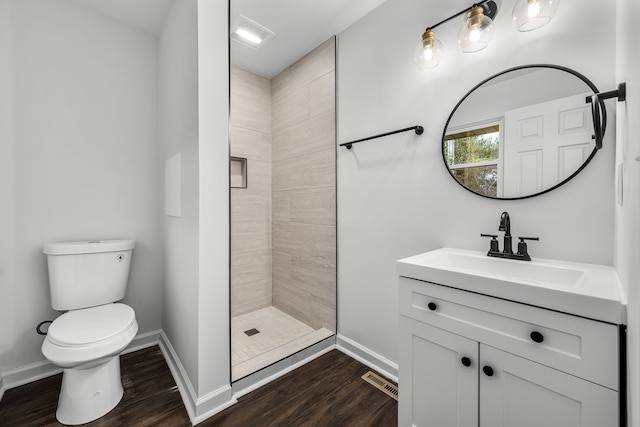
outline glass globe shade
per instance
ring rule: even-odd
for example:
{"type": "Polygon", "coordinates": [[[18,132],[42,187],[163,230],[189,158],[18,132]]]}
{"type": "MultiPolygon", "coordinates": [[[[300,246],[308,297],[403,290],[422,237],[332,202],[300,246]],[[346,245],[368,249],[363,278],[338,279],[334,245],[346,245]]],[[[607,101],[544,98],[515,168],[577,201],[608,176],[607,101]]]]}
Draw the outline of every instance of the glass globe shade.
{"type": "Polygon", "coordinates": [[[512,14],[513,22],[517,29],[522,32],[530,31],[541,27],[549,23],[559,7],[560,0],[518,0],[513,9],[512,14]]]}
{"type": "Polygon", "coordinates": [[[443,55],[443,44],[434,36],[432,31],[428,31],[423,35],[423,39],[417,44],[414,55],[414,61],[419,69],[429,69],[437,67],[443,55]]]}
{"type": "Polygon", "coordinates": [[[494,29],[493,21],[482,13],[482,7],[475,7],[467,14],[467,18],[464,25],[460,29],[458,33],[458,43],[462,51],[466,53],[475,52],[484,49],[489,43],[493,37],[494,29]]]}

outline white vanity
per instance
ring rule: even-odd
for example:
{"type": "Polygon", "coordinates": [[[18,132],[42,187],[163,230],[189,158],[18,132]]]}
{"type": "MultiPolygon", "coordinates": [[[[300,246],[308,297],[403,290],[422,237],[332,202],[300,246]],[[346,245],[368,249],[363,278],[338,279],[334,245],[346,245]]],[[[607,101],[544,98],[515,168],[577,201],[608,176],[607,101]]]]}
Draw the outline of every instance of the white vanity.
{"type": "Polygon", "coordinates": [[[480,252],[444,248],[398,261],[400,318],[399,367],[399,426],[456,427],[618,427],[625,419],[625,340],[626,306],[615,270],[611,267],[534,259],[530,262],[491,258],[480,252]]]}

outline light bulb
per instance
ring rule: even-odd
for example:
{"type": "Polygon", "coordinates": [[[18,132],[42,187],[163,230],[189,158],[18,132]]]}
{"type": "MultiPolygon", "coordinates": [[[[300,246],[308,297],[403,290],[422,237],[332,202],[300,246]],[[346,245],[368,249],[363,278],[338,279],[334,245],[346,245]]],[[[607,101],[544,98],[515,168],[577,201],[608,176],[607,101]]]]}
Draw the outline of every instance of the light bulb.
{"type": "Polygon", "coordinates": [[[475,43],[480,39],[480,30],[478,29],[474,29],[470,31],[469,36],[469,40],[475,43]]]}
{"type": "Polygon", "coordinates": [[[533,1],[528,4],[528,17],[530,18],[534,18],[538,16],[540,12],[540,8],[539,3],[538,1],[533,1]]]}
{"type": "Polygon", "coordinates": [[[458,33],[458,43],[463,52],[475,52],[483,49],[488,45],[492,38],[494,30],[493,20],[485,15],[482,6],[475,6],[468,13],[464,24],[460,29],[458,33]]]}
{"type": "Polygon", "coordinates": [[[518,0],[514,7],[512,12],[513,22],[517,29],[522,32],[529,31],[539,28],[549,23],[555,14],[559,6],[560,0],[518,0]]]}
{"type": "Polygon", "coordinates": [[[421,40],[416,47],[414,59],[418,68],[423,69],[434,68],[438,66],[443,54],[443,45],[439,40],[435,38],[435,34],[432,30],[428,29],[423,33],[421,40]]]}

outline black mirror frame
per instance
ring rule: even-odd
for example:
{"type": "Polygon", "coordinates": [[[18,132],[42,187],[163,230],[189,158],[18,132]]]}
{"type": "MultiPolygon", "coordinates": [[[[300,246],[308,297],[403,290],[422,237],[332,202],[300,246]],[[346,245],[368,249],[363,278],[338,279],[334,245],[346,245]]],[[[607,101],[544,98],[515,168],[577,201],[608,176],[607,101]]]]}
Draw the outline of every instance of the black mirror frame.
{"type": "Polygon", "coordinates": [[[594,134],[592,138],[596,139],[600,146],[596,145],[590,155],[585,161],[577,170],[564,180],[553,186],[540,192],[529,195],[517,197],[494,197],[479,193],[472,190],[463,185],[453,174],[446,161],[446,156],[444,150],[444,142],[449,124],[453,116],[459,107],[474,91],[487,82],[506,73],[518,70],[533,68],[551,68],[567,72],[581,79],[595,94],[599,93],[597,87],[586,77],[580,73],[567,67],[551,64],[530,64],[510,68],[500,72],[485,79],[473,87],[454,107],[447,120],[443,130],[441,142],[441,149],[443,162],[453,180],[466,190],[476,195],[493,200],[518,200],[525,199],[541,195],[551,191],[561,186],[571,180],[587,166],[600,148],[605,132],[607,119],[606,110],[603,99],[597,98],[598,106],[592,105],[592,115],[594,122],[594,134]]]}

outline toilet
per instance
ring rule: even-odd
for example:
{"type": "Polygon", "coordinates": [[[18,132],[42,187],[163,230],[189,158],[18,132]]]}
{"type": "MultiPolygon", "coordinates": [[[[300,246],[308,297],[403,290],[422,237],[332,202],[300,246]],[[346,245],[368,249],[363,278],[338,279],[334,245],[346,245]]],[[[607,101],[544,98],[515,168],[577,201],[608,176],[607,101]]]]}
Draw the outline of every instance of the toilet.
{"type": "Polygon", "coordinates": [[[42,353],[52,363],[64,369],[56,416],[60,423],[68,425],[82,424],[98,419],[116,407],[123,395],[119,355],[130,343],[136,335],[138,328],[134,310],[129,306],[117,302],[125,296],[132,253],[136,243],[132,240],[104,240],[72,242],[50,243],[43,245],[43,251],[47,256],[52,309],[66,311],[51,323],[42,346],[42,353]]]}

